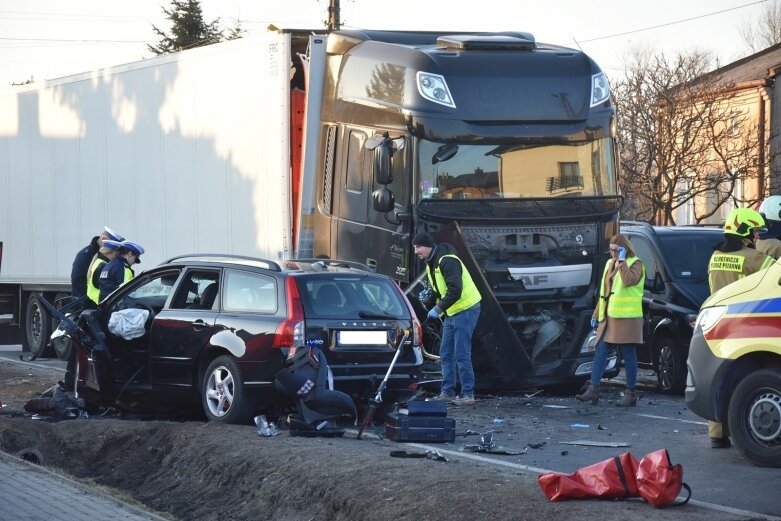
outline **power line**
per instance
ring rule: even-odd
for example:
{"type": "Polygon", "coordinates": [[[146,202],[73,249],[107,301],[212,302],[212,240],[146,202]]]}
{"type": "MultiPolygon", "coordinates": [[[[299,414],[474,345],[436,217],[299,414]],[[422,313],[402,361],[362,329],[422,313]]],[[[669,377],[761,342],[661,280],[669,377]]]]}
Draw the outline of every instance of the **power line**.
{"type": "Polygon", "coordinates": [[[722,10],[704,14],[688,18],[670,22],[653,26],[599,37],[583,40],[576,42],[573,38],[573,42],[578,43],[586,43],[642,32],[678,24],[732,11],[766,2],[768,0],[759,0],[750,3],[722,10]]]}

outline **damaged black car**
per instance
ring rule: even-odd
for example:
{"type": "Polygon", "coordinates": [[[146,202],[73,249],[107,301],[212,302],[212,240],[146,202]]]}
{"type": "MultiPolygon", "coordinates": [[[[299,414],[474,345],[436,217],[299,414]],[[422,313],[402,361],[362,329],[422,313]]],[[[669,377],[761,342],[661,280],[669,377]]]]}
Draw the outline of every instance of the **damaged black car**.
{"type": "Polygon", "coordinates": [[[248,423],[257,412],[294,406],[294,402],[276,377],[291,364],[296,352],[304,349],[324,354],[324,385],[348,396],[356,403],[365,402],[383,378],[397,349],[402,349],[390,377],[386,394],[406,397],[416,389],[422,362],[420,325],[406,297],[392,279],[369,271],[359,264],[323,259],[277,262],[229,255],[195,255],[172,258],[120,287],[94,309],[82,311],[68,332],[76,345],[77,363],[76,393],[92,408],[112,407],[125,411],[174,411],[199,404],[208,420],[229,423],[248,423]]]}

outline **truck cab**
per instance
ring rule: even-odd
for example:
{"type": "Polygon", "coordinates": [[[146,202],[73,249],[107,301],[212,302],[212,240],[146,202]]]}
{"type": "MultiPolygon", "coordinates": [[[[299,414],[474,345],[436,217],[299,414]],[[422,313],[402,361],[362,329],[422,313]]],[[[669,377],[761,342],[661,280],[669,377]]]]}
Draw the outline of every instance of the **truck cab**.
{"type": "MultiPolygon", "coordinates": [[[[323,49],[326,73],[321,102],[319,152],[313,225],[313,254],[359,261],[409,287],[424,272],[423,265],[412,255],[410,239],[418,231],[430,231],[438,241],[454,245],[483,295],[483,308],[472,347],[486,356],[473,356],[479,384],[489,387],[513,388],[540,385],[577,385],[589,376],[594,344],[588,322],[597,299],[599,278],[607,256],[608,239],[617,232],[621,197],[617,194],[614,113],[605,76],[596,64],[580,51],[538,43],[530,33],[419,33],[372,31],[340,31],[329,34],[323,49]]],[[[613,356],[607,375],[617,372],[613,356]]]]}

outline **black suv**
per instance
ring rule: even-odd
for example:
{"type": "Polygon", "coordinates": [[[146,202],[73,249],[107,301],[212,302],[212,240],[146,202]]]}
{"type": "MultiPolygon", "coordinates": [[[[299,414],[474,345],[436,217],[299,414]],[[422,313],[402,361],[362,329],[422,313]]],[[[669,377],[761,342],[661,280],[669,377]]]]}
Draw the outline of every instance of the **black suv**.
{"type": "Polygon", "coordinates": [[[88,403],[138,409],[177,408],[200,403],[208,419],[230,423],[247,423],[258,409],[283,405],[284,399],[275,386],[275,375],[283,366],[291,348],[320,347],[327,359],[333,388],[345,392],[359,402],[373,393],[386,373],[404,331],[409,332],[387,387],[391,394],[415,387],[422,362],[420,325],[407,299],[394,281],[354,263],[320,259],[277,262],[253,258],[209,254],[173,258],[131,280],[102,301],[97,309],[81,313],[94,323],[90,329],[104,336],[109,355],[101,368],[80,349],[77,388],[88,403]],[[116,330],[124,309],[147,309],[149,319],[139,325],[139,338],[116,330]]]}
{"type": "Polygon", "coordinates": [[[697,226],[652,226],[646,223],[623,221],[620,232],[629,238],[638,256],[646,265],[645,291],[643,300],[644,320],[644,344],[637,351],[638,362],[641,367],[651,368],[657,373],[658,387],[663,393],[680,394],[685,388],[687,370],[686,363],[694,323],[701,305],[710,294],[708,282],[708,262],[715,248],[724,239],[721,227],[697,226]]]}

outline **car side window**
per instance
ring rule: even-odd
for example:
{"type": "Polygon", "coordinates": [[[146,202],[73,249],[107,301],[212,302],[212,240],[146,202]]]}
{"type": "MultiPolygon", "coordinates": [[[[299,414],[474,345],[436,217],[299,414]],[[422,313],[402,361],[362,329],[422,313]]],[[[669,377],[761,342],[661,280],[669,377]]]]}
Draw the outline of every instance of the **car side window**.
{"type": "Polygon", "coordinates": [[[183,277],[170,307],[172,309],[210,310],[214,308],[218,301],[217,297],[219,292],[219,270],[188,270],[183,277]]]}
{"type": "Polygon", "coordinates": [[[650,281],[654,279],[657,269],[657,263],[653,248],[649,241],[639,236],[632,236],[630,241],[636,252],[638,257],[642,260],[645,265],[646,271],[646,280],[650,281]]]}
{"type": "Polygon", "coordinates": [[[224,311],[240,312],[275,313],[278,307],[276,282],[274,278],[259,274],[235,270],[227,270],[225,274],[224,295],[222,299],[224,311]]]}
{"type": "Polygon", "coordinates": [[[174,285],[179,276],[180,270],[160,274],[140,283],[140,285],[133,285],[133,289],[129,292],[125,294],[121,294],[119,298],[110,305],[109,313],[124,309],[143,307],[151,308],[156,313],[160,313],[173,290],[174,285]]]}

